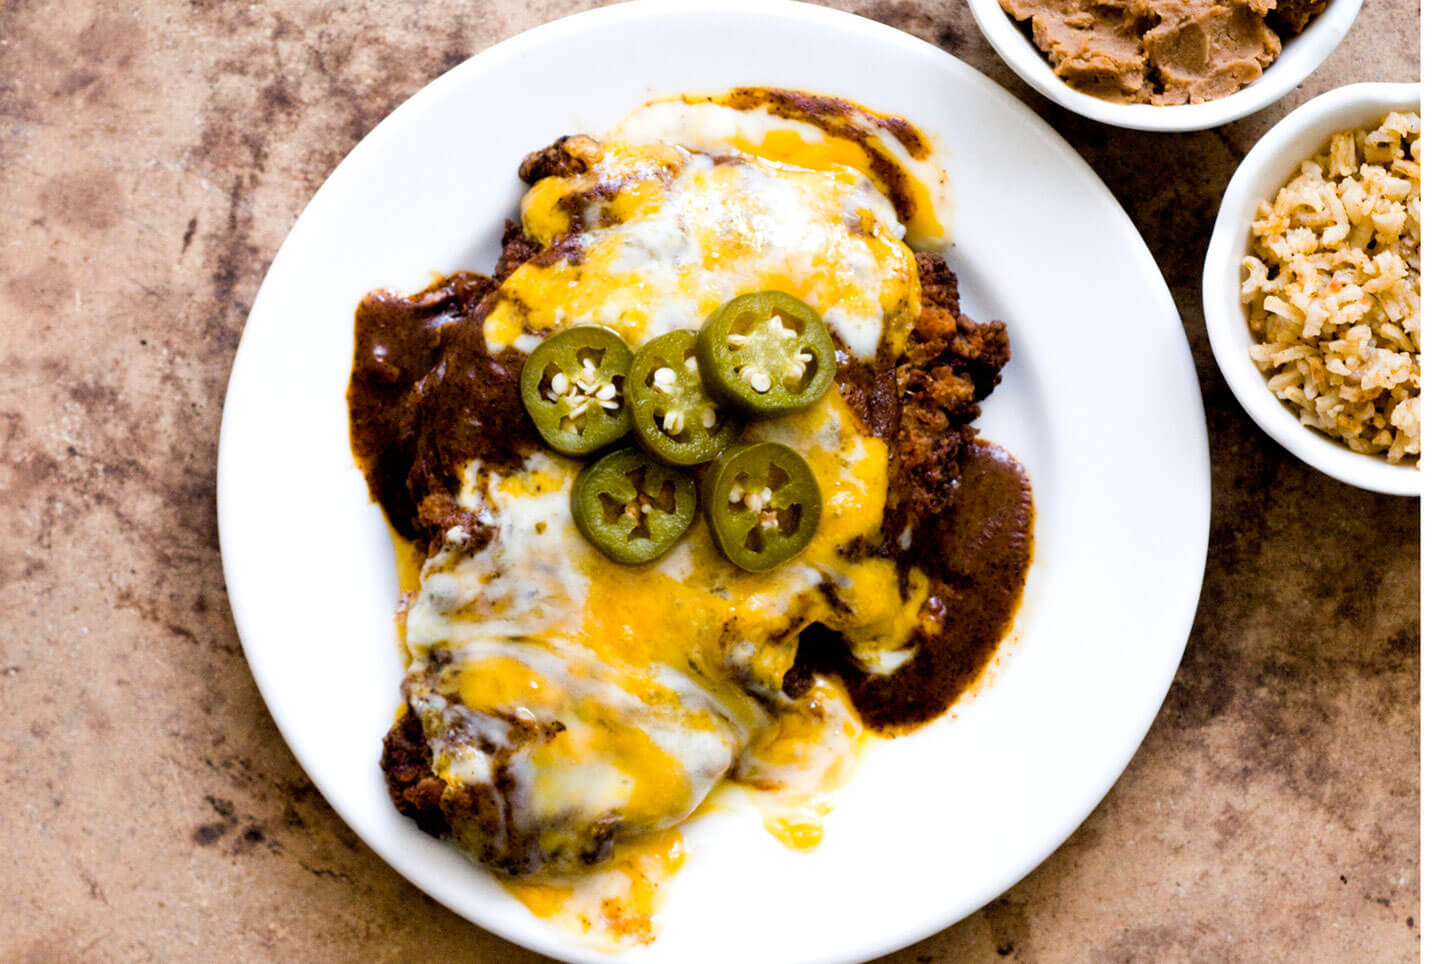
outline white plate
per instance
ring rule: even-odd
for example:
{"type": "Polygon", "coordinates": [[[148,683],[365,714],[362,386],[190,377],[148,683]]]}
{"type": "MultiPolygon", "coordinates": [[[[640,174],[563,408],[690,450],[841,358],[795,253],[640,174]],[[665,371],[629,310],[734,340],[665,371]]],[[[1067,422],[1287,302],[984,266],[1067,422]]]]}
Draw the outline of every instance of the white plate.
{"type": "Polygon", "coordinates": [[[285,739],[332,807],[391,865],[446,906],[508,939],[568,961],[610,961],[536,919],[454,849],[427,837],[391,808],[376,760],[396,707],[401,673],[392,616],[398,592],[386,528],[348,451],[345,395],[356,301],[373,286],[422,287],[429,271],[492,267],[502,221],[522,194],[514,169],[524,153],[569,131],[602,131],[647,98],[758,83],[834,94],[910,118],[934,137],[953,184],[951,261],[969,314],[1008,320],[1015,354],[980,423],[984,434],[1015,451],[1032,473],[1037,506],[1036,558],[1006,665],[978,695],[914,736],[873,745],[827,821],[824,845],[808,855],[785,851],[749,813],[720,811],[689,826],[690,858],[672,884],[659,939],[622,960],[832,962],[866,959],[925,937],[981,907],[1039,864],[1090,812],[1128,763],[1162,702],[1185,644],[1200,587],[1209,519],[1208,451],[1198,385],[1177,314],[1156,265],[1120,207],[1081,159],[1030,111],[974,70],[915,38],[859,18],[799,3],[649,3],[609,7],[549,24],[485,51],[420,91],[359,144],[317,193],[279,252],[259,292],[234,364],[220,443],[219,522],[230,603],[256,680],[285,739]]]}

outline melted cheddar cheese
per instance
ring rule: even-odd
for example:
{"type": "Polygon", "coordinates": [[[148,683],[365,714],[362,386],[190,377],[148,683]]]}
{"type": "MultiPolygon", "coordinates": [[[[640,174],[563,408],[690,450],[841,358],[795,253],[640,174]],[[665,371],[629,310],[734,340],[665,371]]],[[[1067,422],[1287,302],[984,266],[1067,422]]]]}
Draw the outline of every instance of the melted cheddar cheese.
{"type": "MultiPolygon", "coordinates": [[[[796,560],[768,572],[745,573],[721,556],[700,520],[664,558],[642,566],[619,566],[586,543],[571,519],[570,490],[582,463],[541,451],[517,467],[459,466],[459,504],[492,525],[494,535],[477,549],[457,530],[424,562],[406,617],[407,698],[423,724],[437,775],[451,788],[491,791],[503,766],[507,813],[568,876],[507,885],[530,909],[611,941],[648,941],[657,885],[684,855],[674,831],[728,774],[749,784],[766,804],[766,827],[789,846],[806,850],[821,842],[825,796],[847,773],[863,729],[838,688],[822,683],[797,702],[781,692],[802,628],[818,621],[845,635],[859,660],[882,668],[902,662],[927,590],[923,577],[854,548],[878,539],[887,499],[888,446],[865,431],[835,386],[803,412],[747,425],[745,439],[780,441],[803,455],[816,476],[824,502],[816,535],[796,560]],[[604,866],[584,875],[586,827],[613,827],[616,852],[604,866]],[[473,738],[454,739],[457,706],[473,738]],[[546,735],[520,741],[517,731],[546,735]]],[[[698,328],[712,310],[743,291],[779,288],[820,310],[846,359],[868,361],[893,352],[908,336],[920,303],[917,269],[892,206],[863,173],[776,136],[755,148],[780,159],[734,154],[721,159],[660,143],[582,143],[590,168],[583,174],[542,179],[521,206],[525,231],[557,253],[523,264],[504,281],[483,324],[490,348],[530,350],[546,331],[575,324],[604,324],[636,345],[669,330],[698,328]]]]}
{"type": "Polygon", "coordinates": [[[546,331],[577,324],[605,324],[636,345],[667,331],[698,328],[712,311],[742,292],[774,289],[791,293],[815,308],[839,337],[841,350],[860,360],[873,360],[882,349],[897,350],[918,312],[917,268],[890,203],[861,172],[841,166],[818,170],[750,157],[713,158],[664,143],[591,145],[593,159],[586,173],[540,180],[522,200],[522,221],[528,235],[544,243],[560,242],[564,255],[523,264],[503,282],[484,329],[491,350],[514,346],[528,351],[546,331]]]}
{"type": "MultiPolygon", "coordinates": [[[[409,610],[406,637],[413,658],[424,663],[438,646],[455,656],[436,677],[436,692],[482,712],[527,712],[565,721],[567,730],[534,752],[534,804],[542,814],[562,816],[581,792],[596,810],[650,825],[684,817],[708,791],[715,759],[750,741],[768,722],[755,694],[776,694],[793,660],[799,629],[818,621],[844,633],[858,649],[893,653],[910,637],[925,593],[916,573],[906,583],[888,559],[854,557],[846,547],[878,532],[886,500],[886,446],[864,432],[835,388],[820,403],[790,417],[751,424],[745,437],[784,442],[806,457],[818,481],[824,502],[817,534],[795,562],[763,573],[747,573],[720,555],[703,524],[696,525],[666,557],[646,566],[626,567],[607,559],[584,540],[570,519],[569,488],[581,463],[538,452],[519,473],[466,469],[477,488],[462,489],[461,504],[486,507],[498,524],[495,538],[482,552],[443,551],[426,560],[418,597],[409,610]]],[[[448,750],[436,766],[442,777],[453,774],[448,750]]]]}
{"type": "Polygon", "coordinates": [[[886,183],[877,166],[884,165],[892,175],[900,177],[913,208],[904,219],[906,242],[919,246],[941,243],[946,235],[939,211],[948,195],[948,182],[922,134],[910,127],[910,133],[921,141],[918,149],[904,145],[886,126],[882,117],[852,104],[831,101],[827,105],[843,110],[843,137],[816,119],[781,116],[767,109],[766,98],[747,98],[760,103],[744,103],[733,94],[709,96],[689,95],[652,102],[631,113],[615,129],[616,136],[626,139],[682,144],[711,154],[734,152],[819,171],[846,169],[860,172],[877,185],[886,183]]]}

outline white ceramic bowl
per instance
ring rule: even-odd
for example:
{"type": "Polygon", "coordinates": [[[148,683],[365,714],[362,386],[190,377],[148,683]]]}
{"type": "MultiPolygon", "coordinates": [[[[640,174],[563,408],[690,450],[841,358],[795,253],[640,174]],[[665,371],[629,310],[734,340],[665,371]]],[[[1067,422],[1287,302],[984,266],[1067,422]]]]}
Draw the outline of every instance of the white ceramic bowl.
{"type": "Polygon", "coordinates": [[[1258,203],[1272,196],[1295,175],[1301,162],[1324,149],[1333,131],[1377,122],[1390,110],[1419,110],[1420,83],[1361,83],[1335,89],[1302,105],[1270,130],[1252,149],[1232,177],[1219,210],[1203,271],[1203,304],[1210,343],[1224,377],[1243,407],[1268,435],[1306,463],[1332,477],[1366,489],[1393,494],[1420,495],[1420,471],[1412,465],[1391,465],[1381,456],[1361,454],[1301,424],[1297,416],[1266,388],[1265,378],[1247,354],[1254,342],[1240,300],[1240,262],[1249,248],[1250,228],[1258,203]]]}
{"type": "Polygon", "coordinates": [[[1055,74],[1045,55],[1032,42],[1029,24],[1020,25],[1003,10],[997,0],[967,0],[973,14],[991,46],[1022,79],[1051,101],[1076,113],[1107,124],[1144,131],[1181,132],[1219,127],[1265,108],[1295,88],[1325,60],[1349,31],[1363,0],[1331,0],[1325,10],[1292,39],[1284,43],[1281,53],[1256,82],[1225,98],[1200,104],[1167,106],[1115,104],[1073,89],[1055,74]]]}

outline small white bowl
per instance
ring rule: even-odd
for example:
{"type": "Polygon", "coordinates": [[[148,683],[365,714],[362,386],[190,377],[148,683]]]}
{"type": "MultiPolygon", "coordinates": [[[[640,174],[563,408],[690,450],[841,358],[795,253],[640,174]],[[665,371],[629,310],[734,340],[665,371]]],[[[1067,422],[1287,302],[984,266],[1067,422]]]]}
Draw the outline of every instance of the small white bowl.
{"type": "Polygon", "coordinates": [[[1362,5],[1362,0],[1331,0],[1325,10],[1292,39],[1285,41],[1278,57],[1255,82],[1229,96],[1205,103],[1167,106],[1112,103],[1073,89],[1055,74],[1046,57],[1032,42],[1029,23],[1019,24],[1004,11],[997,0],[968,0],[969,6],[988,42],[1008,65],[1035,90],[1062,107],[1100,122],[1130,129],[1161,132],[1181,132],[1213,128],[1239,119],[1269,106],[1295,88],[1323,62],[1346,35],[1362,5]]]}
{"type": "Polygon", "coordinates": [[[1240,299],[1241,261],[1250,248],[1250,227],[1260,201],[1271,198],[1295,175],[1304,160],[1325,149],[1332,132],[1379,122],[1389,110],[1420,110],[1420,83],[1361,83],[1338,88],[1309,101],[1279,122],[1252,148],[1231,179],[1219,210],[1203,269],[1203,306],[1211,348],[1230,388],[1250,416],[1272,438],[1298,458],[1331,477],[1375,492],[1419,496],[1421,473],[1413,464],[1390,464],[1382,456],[1359,453],[1306,426],[1266,387],[1266,379],[1248,355],[1254,343],[1240,299]]]}

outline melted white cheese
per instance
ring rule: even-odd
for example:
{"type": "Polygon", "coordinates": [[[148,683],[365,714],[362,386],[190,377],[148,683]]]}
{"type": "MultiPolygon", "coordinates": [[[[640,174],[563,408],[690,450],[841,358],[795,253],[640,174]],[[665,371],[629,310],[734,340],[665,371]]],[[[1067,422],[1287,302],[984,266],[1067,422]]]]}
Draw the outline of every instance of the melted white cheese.
{"type": "MultiPolygon", "coordinates": [[[[494,527],[493,537],[477,550],[459,533],[426,561],[405,628],[411,661],[406,690],[430,741],[437,773],[452,787],[490,791],[520,829],[539,829],[553,845],[568,829],[619,818],[624,834],[654,833],[684,820],[738,763],[747,778],[775,788],[795,783],[780,799],[798,841],[818,840],[819,810],[804,810],[799,797],[827,790],[853,751],[859,726],[839,695],[824,689],[792,723],[780,691],[801,626],[820,620],[855,640],[868,660],[892,662],[916,621],[925,586],[903,585],[893,561],[858,558],[847,547],[878,534],[886,501],[888,451],[857,422],[837,387],[805,412],[749,425],[744,438],[782,441],[806,457],[822,490],[822,518],[815,538],[796,561],[765,573],[744,573],[721,557],[700,519],[678,545],[653,565],[627,567],[612,563],[586,542],[570,518],[570,490],[580,463],[540,451],[518,468],[493,471],[475,461],[460,467],[459,505],[494,527]],[[471,742],[452,738],[456,717],[504,754],[510,784],[501,800],[494,760],[471,742]]],[[[607,144],[584,175],[540,180],[524,200],[526,231],[542,241],[566,240],[568,256],[526,263],[507,278],[484,325],[490,348],[530,350],[547,329],[587,323],[610,325],[634,346],[669,330],[699,328],[709,313],[738,293],[777,288],[795,294],[820,311],[850,358],[874,359],[906,338],[919,306],[918,272],[892,205],[867,178],[848,168],[817,170],[743,156],[715,159],[667,145],[607,144]]],[[[612,867],[575,889],[593,898],[621,880],[612,867]]],[[[542,887],[521,898],[547,903],[542,887]]],[[[624,879],[649,879],[634,864],[624,879]]]]}
{"type": "Polygon", "coordinates": [[[883,339],[902,337],[918,310],[916,266],[891,202],[866,178],[849,168],[817,171],[754,158],[728,158],[725,163],[669,145],[611,145],[585,174],[542,180],[531,189],[522,208],[527,231],[545,241],[565,237],[573,255],[523,266],[505,280],[484,329],[491,350],[521,345],[531,332],[580,323],[612,327],[635,346],[670,330],[698,328],[712,311],[741,292],[785,289],[815,307],[838,337],[842,351],[865,361],[876,358],[883,339]]]}

